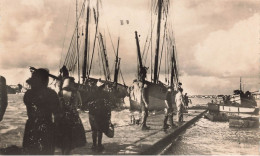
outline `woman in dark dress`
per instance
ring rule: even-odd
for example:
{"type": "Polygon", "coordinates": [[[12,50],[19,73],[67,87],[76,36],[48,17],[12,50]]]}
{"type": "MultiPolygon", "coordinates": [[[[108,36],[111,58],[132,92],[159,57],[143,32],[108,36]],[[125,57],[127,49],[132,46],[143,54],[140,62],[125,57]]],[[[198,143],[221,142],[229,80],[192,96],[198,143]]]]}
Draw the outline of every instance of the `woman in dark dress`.
{"type": "Polygon", "coordinates": [[[60,120],[61,114],[61,108],[59,104],[59,100],[56,92],[53,90],[47,87],[49,79],[48,76],[48,71],[44,69],[38,69],[32,73],[32,77],[26,81],[31,85],[31,89],[26,92],[24,96],[24,102],[26,106],[27,110],[28,119],[26,123],[25,128],[23,142],[23,146],[24,154],[37,155],[35,154],[46,155],[50,155],[54,154],[54,138],[55,134],[54,129],[54,123],[52,117],[54,115],[54,121],[60,120]]]}
{"type": "Polygon", "coordinates": [[[63,108],[63,116],[61,121],[58,125],[58,130],[60,133],[56,141],[56,145],[62,149],[62,154],[70,154],[71,150],[77,147],[80,147],[85,145],[86,144],[86,140],[85,131],[77,109],[78,106],[82,105],[82,103],[80,95],[76,88],[74,80],[74,78],[70,77],[66,74],[62,73],[62,85],[61,89],[59,93],[59,97],[63,108]]]}

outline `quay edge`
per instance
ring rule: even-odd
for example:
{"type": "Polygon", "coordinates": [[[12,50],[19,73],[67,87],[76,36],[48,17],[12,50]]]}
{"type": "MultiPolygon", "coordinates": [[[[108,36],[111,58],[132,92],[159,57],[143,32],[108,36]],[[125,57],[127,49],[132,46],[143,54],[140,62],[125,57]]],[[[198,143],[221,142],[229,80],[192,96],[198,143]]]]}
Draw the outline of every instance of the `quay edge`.
{"type": "Polygon", "coordinates": [[[172,130],[169,134],[165,136],[161,139],[148,148],[143,151],[142,151],[138,154],[143,155],[159,155],[163,154],[171,147],[170,145],[174,139],[176,139],[179,135],[181,133],[185,130],[191,125],[193,124],[207,112],[209,110],[206,110],[204,111],[192,119],[188,121],[176,129],[172,130]]]}

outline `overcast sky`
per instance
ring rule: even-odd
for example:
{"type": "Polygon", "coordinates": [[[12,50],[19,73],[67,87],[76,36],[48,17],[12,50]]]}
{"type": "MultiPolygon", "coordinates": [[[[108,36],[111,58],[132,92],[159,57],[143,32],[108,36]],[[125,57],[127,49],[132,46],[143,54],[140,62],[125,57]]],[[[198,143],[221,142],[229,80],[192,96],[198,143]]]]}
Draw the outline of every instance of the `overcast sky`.
{"type": "MultiPolygon", "coordinates": [[[[180,73],[180,78],[183,84],[184,92],[188,92],[188,94],[232,94],[234,89],[239,89],[239,77],[241,76],[243,81],[245,90],[249,90],[254,91],[259,90],[260,34],[260,0],[170,0],[171,4],[170,16],[174,28],[177,51],[180,73]]],[[[30,75],[28,68],[29,66],[42,67],[50,69],[51,73],[57,74],[60,63],[61,56],[64,57],[66,51],[75,25],[75,0],[0,0],[0,75],[5,76],[8,84],[24,83],[30,75]]],[[[108,27],[112,37],[114,44],[116,44],[116,40],[120,34],[120,45],[121,69],[128,85],[130,85],[136,74],[136,48],[134,35],[134,31],[139,31],[142,48],[150,25],[150,14],[149,10],[150,0],[103,0],[103,7],[102,12],[104,29],[108,27]],[[130,20],[128,25],[120,25],[120,20],[130,20]]],[[[108,58],[113,54],[112,50],[108,50],[108,58]]],[[[115,59],[112,56],[111,63],[115,59]]]]}

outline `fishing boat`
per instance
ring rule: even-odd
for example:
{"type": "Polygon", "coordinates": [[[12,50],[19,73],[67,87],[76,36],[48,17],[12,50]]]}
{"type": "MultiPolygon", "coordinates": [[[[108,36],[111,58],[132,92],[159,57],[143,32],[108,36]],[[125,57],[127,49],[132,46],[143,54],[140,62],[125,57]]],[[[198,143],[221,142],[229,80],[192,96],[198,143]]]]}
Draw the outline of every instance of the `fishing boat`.
{"type": "MultiPolygon", "coordinates": [[[[105,85],[104,90],[108,92],[110,96],[110,103],[113,104],[111,107],[116,107],[122,104],[123,98],[128,95],[127,90],[120,67],[119,48],[119,44],[120,38],[118,38],[117,49],[115,50],[111,37],[110,39],[113,46],[113,50],[115,54],[114,75],[114,79],[112,80],[107,51],[105,38],[102,33],[104,30],[99,27],[100,19],[100,6],[102,2],[101,0],[92,1],[88,0],[83,0],[79,15],[78,12],[78,0],[76,0],[76,22],[75,26],[69,46],[68,50],[65,57],[61,58],[59,68],[64,67],[68,70],[70,76],[72,76],[77,80],[76,85],[81,95],[82,101],[82,109],[87,110],[90,99],[95,95],[98,95],[98,92],[92,90],[92,87],[100,84],[105,85]],[[122,78],[123,84],[119,83],[119,75],[122,78]],[[92,23],[89,21],[94,21],[92,23]]],[[[60,75],[56,76],[49,74],[49,76],[57,80],[58,86],[62,79],[60,75]]],[[[37,69],[31,66],[30,70],[35,70],[37,69]]],[[[70,82],[66,82],[68,86],[70,82]]]]}
{"type": "Polygon", "coordinates": [[[179,81],[176,54],[176,46],[172,26],[169,20],[170,11],[169,6],[170,0],[158,0],[151,2],[151,24],[150,31],[147,36],[148,44],[144,44],[144,50],[141,54],[138,31],[135,32],[135,38],[136,42],[138,63],[137,70],[137,77],[129,88],[130,96],[130,110],[140,110],[141,102],[141,98],[142,86],[146,83],[149,97],[149,110],[163,110],[165,107],[165,97],[168,87],[178,87],[179,81]],[[148,71],[147,62],[148,53],[152,54],[151,55],[150,60],[150,73],[151,77],[149,81],[147,75],[148,71]],[[160,77],[162,80],[162,71],[164,70],[165,74],[165,82],[160,81],[160,77]],[[157,24],[156,31],[154,31],[154,27],[153,23],[157,24]],[[151,36],[156,36],[156,42],[152,42],[154,38],[151,36]],[[162,63],[162,59],[165,59],[164,69],[162,63]],[[155,46],[152,44],[155,43],[155,46]]]}
{"type": "MultiPolygon", "coordinates": [[[[117,49],[115,50],[113,45],[113,50],[115,54],[114,75],[114,80],[112,80],[111,75],[108,58],[106,44],[101,28],[99,27],[100,19],[100,3],[103,2],[99,0],[93,1],[87,0],[89,1],[84,0],[81,9],[79,16],[76,15],[76,27],[73,34],[67,54],[64,60],[63,66],[67,67],[72,74],[76,70],[78,74],[78,86],[82,99],[83,105],[82,109],[88,109],[88,104],[89,100],[93,94],[99,94],[91,92],[91,85],[96,85],[99,83],[105,84],[105,91],[109,92],[110,96],[111,103],[115,105],[121,103],[123,98],[127,95],[127,90],[120,67],[119,48],[119,44],[120,38],[118,38],[117,49]],[[119,75],[122,77],[123,84],[118,83],[119,75]],[[79,31],[79,23],[85,23],[85,25],[81,24],[82,34],[79,31]],[[100,69],[100,74],[92,70],[97,70],[100,69]],[[92,68],[96,62],[96,69],[92,69],[92,68]],[[94,21],[94,23],[90,24],[90,21],[94,21]],[[94,34],[90,34],[90,32],[95,32],[94,34]],[[101,72],[103,72],[103,77],[101,73],[101,72]],[[97,64],[99,62],[99,67],[97,64]],[[82,67],[82,70],[79,68],[82,67]]],[[[113,43],[110,37],[112,45],[113,43]]]]}
{"type": "Polygon", "coordinates": [[[257,107],[250,107],[242,106],[238,104],[229,105],[221,104],[212,103],[208,103],[208,108],[211,112],[213,110],[221,112],[234,113],[242,113],[253,114],[257,114],[259,112],[259,108],[257,107]]]}
{"type": "Polygon", "coordinates": [[[234,95],[230,96],[231,95],[225,96],[223,95],[221,101],[213,101],[210,103],[208,103],[208,108],[210,112],[217,112],[236,113],[257,114],[258,114],[259,110],[258,106],[257,108],[257,103],[255,99],[252,95],[252,93],[248,91],[245,94],[242,90],[241,83],[241,77],[240,79],[240,89],[234,91],[234,95]]]}

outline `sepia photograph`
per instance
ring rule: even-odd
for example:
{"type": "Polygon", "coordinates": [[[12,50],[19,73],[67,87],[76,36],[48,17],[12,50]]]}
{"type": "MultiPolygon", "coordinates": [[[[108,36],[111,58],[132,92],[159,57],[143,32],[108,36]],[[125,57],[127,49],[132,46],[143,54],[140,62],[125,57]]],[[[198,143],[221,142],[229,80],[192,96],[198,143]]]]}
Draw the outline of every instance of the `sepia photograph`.
{"type": "Polygon", "coordinates": [[[0,155],[260,155],[259,109],[260,103],[260,0],[0,0],[0,155]]]}

